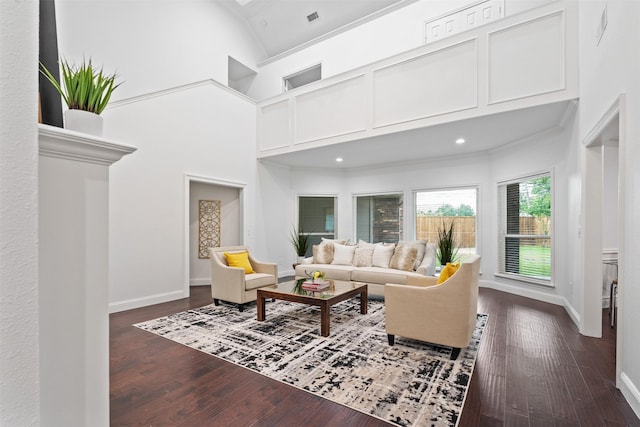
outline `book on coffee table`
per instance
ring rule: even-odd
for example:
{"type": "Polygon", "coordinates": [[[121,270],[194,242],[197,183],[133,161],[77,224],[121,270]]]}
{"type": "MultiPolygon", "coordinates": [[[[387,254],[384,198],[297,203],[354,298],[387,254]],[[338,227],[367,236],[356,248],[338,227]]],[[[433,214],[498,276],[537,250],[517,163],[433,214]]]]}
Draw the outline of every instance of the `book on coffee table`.
{"type": "Polygon", "coordinates": [[[330,283],[327,281],[317,283],[310,281],[306,281],[301,285],[302,289],[309,291],[320,291],[328,289],[330,287],[330,283]]]}

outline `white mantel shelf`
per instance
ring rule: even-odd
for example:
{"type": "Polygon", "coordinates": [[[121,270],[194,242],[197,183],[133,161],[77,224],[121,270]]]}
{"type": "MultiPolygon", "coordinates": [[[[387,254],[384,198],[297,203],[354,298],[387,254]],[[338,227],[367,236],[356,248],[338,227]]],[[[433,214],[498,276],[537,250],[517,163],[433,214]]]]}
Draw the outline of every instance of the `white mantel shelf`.
{"type": "Polygon", "coordinates": [[[39,140],[39,153],[43,156],[72,160],[109,166],[119,160],[124,156],[137,150],[136,147],[99,137],[48,125],[42,124],[38,124],[39,140]]]}

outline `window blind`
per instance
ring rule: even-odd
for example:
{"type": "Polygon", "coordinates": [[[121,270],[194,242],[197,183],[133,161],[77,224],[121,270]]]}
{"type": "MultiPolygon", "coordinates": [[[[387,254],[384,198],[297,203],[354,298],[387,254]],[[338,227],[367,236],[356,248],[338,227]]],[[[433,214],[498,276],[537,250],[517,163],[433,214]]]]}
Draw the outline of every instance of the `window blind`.
{"type": "Polygon", "coordinates": [[[498,188],[499,210],[498,236],[499,264],[499,272],[503,274],[519,276],[544,283],[551,283],[552,251],[551,220],[552,216],[551,207],[551,179],[549,173],[500,184],[498,188]]]}

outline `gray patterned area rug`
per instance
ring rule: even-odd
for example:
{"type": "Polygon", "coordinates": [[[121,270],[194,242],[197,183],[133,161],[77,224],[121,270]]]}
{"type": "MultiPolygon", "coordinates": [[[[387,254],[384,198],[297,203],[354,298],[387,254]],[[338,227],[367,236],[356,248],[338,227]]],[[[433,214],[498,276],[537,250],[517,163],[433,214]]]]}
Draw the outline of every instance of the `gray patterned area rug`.
{"type": "Polygon", "coordinates": [[[462,350],[456,361],[449,361],[450,349],[399,337],[393,347],[388,345],[385,329],[384,302],[370,299],[367,315],[360,314],[358,300],[350,300],[331,306],[331,335],[325,338],[320,335],[320,313],[318,308],[282,301],[267,302],[265,322],[256,321],[256,305],[250,305],[241,313],[236,307],[211,305],[136,324],[140,328],[179,343],[247,368],[256,372],[397,425],[404,426],[453,426],[457,425],[475,363],[477,351],[488,315],[478,315],[476,328],[469,347],[462,350]]]}

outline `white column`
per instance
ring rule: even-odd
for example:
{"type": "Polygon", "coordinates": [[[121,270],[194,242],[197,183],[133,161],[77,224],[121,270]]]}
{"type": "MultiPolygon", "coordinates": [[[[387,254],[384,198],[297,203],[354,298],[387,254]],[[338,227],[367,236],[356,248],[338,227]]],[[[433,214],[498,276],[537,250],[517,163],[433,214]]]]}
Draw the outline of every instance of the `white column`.
{"type": "Polygon", "coordinates": [[[108,205],[109,165],[136,149],[92,136],[40,124],[39,204],[40,346],[40,372],[41,414],[44,425],[105,427],[109,425],[109,344],[108,311],[108,205]]]}
{"type": "Polygon", "coordinates": [[[37,119],[38,1],[0,1],[0,426],[40,426],[39,402],[38,319],[37,180],[37,119]]]}

